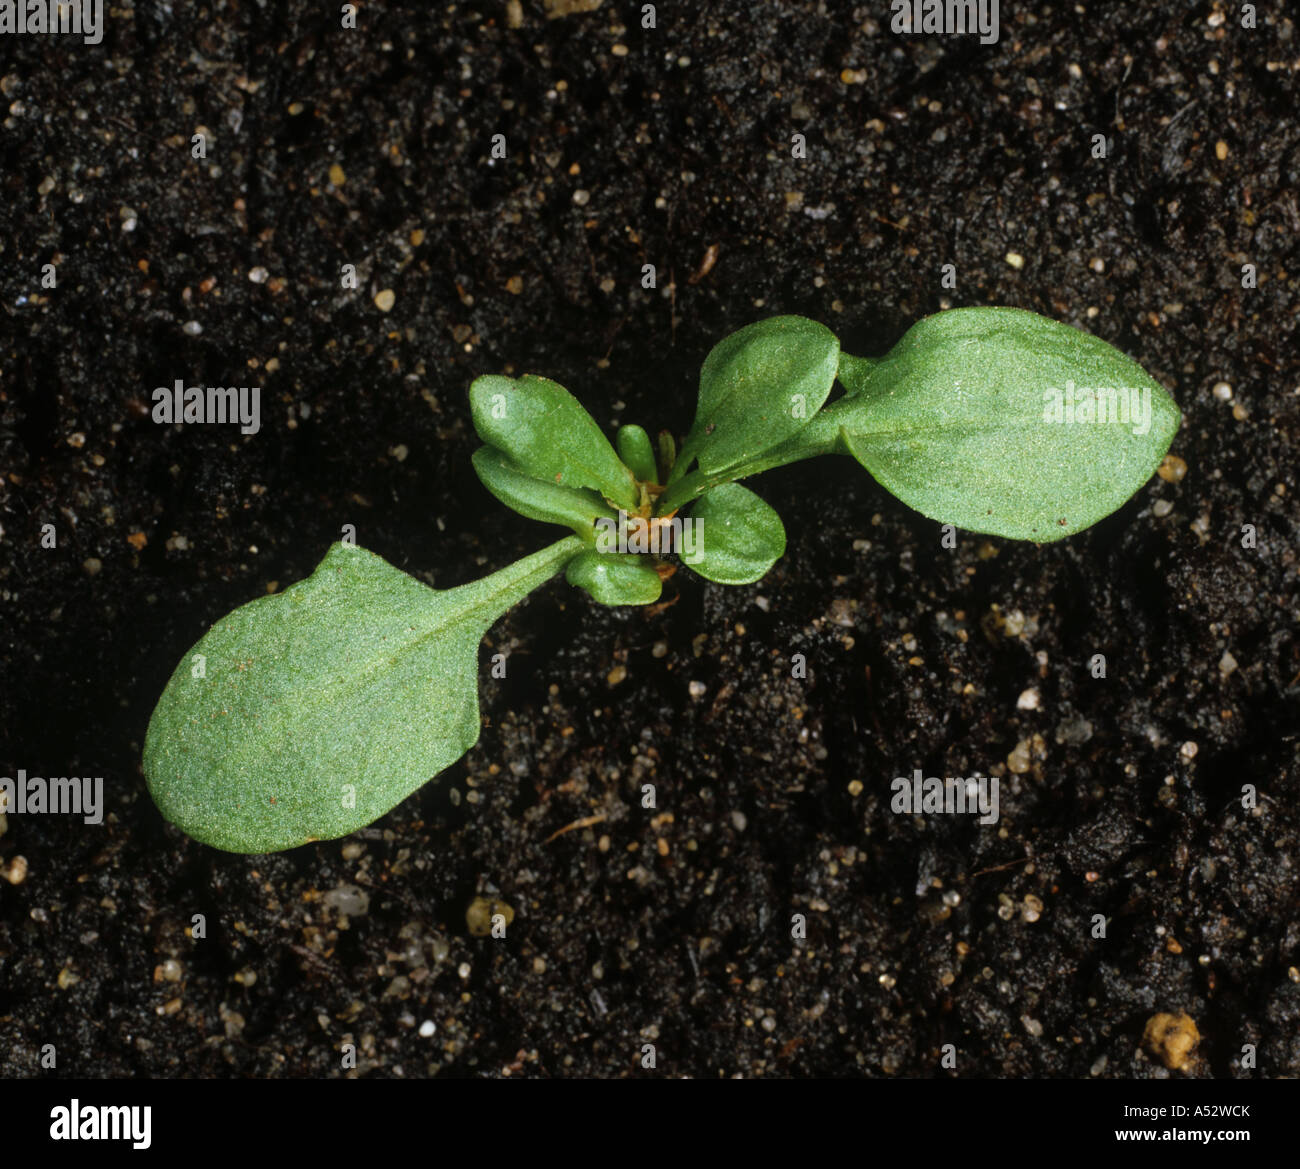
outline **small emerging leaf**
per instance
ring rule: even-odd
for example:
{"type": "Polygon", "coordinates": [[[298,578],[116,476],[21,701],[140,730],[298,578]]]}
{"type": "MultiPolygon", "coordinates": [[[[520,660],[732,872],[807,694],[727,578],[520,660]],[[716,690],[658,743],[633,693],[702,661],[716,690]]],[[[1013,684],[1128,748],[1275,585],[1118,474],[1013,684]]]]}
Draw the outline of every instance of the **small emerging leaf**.
{"type": "Polygon", "coordinates": [[[514,510],[530,518],[571,527],[589,543],[593,541],[593,528],[597,518],[617,519],[617,514],[606,505],[600,495],[590,490],[560,487],[550,482],[536,479],[522,473],[502,452],[491,447],[481,447],[472,455],[472,463],[483,485],[499,500],[514,510]]]}
{"type": "Polygon", "coordinates": [[[658,461],[659,477],[657,481],[662,484],[670,481],[677,463],[677,446],[672,433],[667,430],[661,430],[658,437],[658,461]]]}
{"type": "Polygon", "coordinates": [[[754,493],[735,482],[712,487],[692,508],[691,519],[696,522],[699,551],[686,562],[700,575],[716,583],[731,585],[749,584],[761,579],[785,551],[786,539],[783,525],[777,513],[754,493]]]}
{"type": "Polygon", "coordinates": [[[658,483],[658,477],[653,449],[647,432],[640,426],[629,424],[620,427],[616,436],[617,450],[621,460],[639,480],[649,483],[658,483]]]}
{"type": "Polygon", "coordinates": [[[200,842],[233,852],[263,853],[345,835],[376,820],[465,753],[480,735],[477,690],[479,640],[500,613],[557,570],[582,547],[572,536],[481,581],[437,592],[363,549],[335,543],[312,575],[277,595],[259,598],[218,621],[181,661],[152,714],[142,760],[151,794],[164,816],[200,842]]]}
{"type": "Polygon", "coordinates": [[[585,589],[598,603],[606,605],[640,605],[653,603],[660,597],[662,582],[649,557],[639,555],[585,551],[569,562],[566,571],[566,579],[572,585],[585,589]]]}
{"type": "Polygon", "coordinates": [[[873,366],[840,370],[850,394],[827,411],[841,419],[842,444],[890,493],[928,517],[972,531],[1049,543],[1083,530],[1120,507],[1149,479],[1168,449],[1181,417],[1169,394],[1135,362],[1099,338],[1033,313],[1009,308],[968,308],[941,312],[916,323],[883,360],[873,366]]]}
{"type": "Polygon", "coordinates": [[[809,422],[825,402],[835,379],[839,354],[839,340],[823,324],[798,316],[780,316],[746,326],[717,343],[702,365],[696,418],[677,460],[677,478],[694,457],[703,473],[714,474],[753,458],[790,437],[809,422]]]}
{"type": "Polygon", "coordinates": [[[474,426],[483,441],[505,453],[512,463],[526,475],[563,487],[594,489],[617,506],[634,511],[639,501],[633,474],[621,461],[596,422],[567,389],[548,379],[529,374],[519,379],[490,375],[477,378],[471,386],[470,397],[474,426]]]}

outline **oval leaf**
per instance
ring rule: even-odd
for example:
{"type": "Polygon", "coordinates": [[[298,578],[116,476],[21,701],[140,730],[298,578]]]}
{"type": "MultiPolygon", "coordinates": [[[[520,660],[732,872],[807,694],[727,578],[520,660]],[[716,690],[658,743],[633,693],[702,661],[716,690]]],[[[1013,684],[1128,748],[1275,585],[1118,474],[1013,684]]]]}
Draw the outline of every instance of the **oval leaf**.
{"type": "Polygon", "coordinates": [[[647,432],[640,426],[631,424],[620,426],[616,437],[617,451],[621,460],[633,473],[637,479],[647,483],[658,484],[658,476],[653,449],[647,432]]]}
{"type": "Polygon", "coordinates": [[[572,585],[585,589],[598,603],[606,605],[638,605],[654,603],[661,594],[662,582],[652,563],[647,559],[638,555],[584,551],[568,563],[565,579],[572,585]]]}
{"type": "Polygon", "coordinates": [[[786,539],[783,525],[777,513],[754,493],[734,482],[712,488],[692,508],[690,519],[696,523],[696,553],[682,557],[698,574],[716,583],[731,585],[749,584],[761,579],[785,551],[786,539]]]}
{"type": "Polygon", "coordinates": [[[526,475],[567,488],[585,488],[597,491],[614,504],[635,511],[639,501],[633,474],[621,461],[599,426],[567,389],[548,379],[529,374],[519,379],[493,375],[476,378],[471,387],[470,398],[474,426],[483,441],[505,453],[512,463],[526,475]]]}
{"type": "Polygon", "coordinates": [[[677,460],[677,477],[686,471],[693,457],[706,474],[717,473],[758,455],[790,437],[810,421],[824,403],[835,380],[839,351],[838,338],[822,324],[799,316],[779,316],[747,326],[720,341],[709,354],[701,368],[699,399],[695,421],[677,460]]]}
{"type": "Polygon", "coordinates": [[[142,759],[150,792],[164,816],[200,842],[233,852],[262,853],[345,835],[377,819],[466,752],[478,739],[477,649],[480,638],[497,616],[582,548],[573,536],[481,581],[443,592],[432,589],[367,551],[335,543],[310,577],[282,592],[246,604],[215,624],[181,661],[152,714],[142,759]]]}
{"type": "Polygon", "coordinates": [[[1044,543],[1082,531],[1121,506],[1146,482],[1166,454],[1181,417],[1171,397],[1138,364],[1099,338],[1033,313],[1006,307],[946,310],[916,323],[883,361],[867,371],[848,397],[831,408],[840,417],[843,446],[893,495],[930,518],[972,531],[1044,543]]]}
{"type": "Polygon", "coordinates": [[[617,519],[617,513],[607,506],[599,494],[590,490],[559,487],[550,482],[536,479],[522,473],[502,452],[491,447],[481,447],[472,455],[472,464],[482,483],[496,498],[517,512],[530,518],[571,527],[589,543],[593,540],[594,523],[598,517],[617,519]]]}

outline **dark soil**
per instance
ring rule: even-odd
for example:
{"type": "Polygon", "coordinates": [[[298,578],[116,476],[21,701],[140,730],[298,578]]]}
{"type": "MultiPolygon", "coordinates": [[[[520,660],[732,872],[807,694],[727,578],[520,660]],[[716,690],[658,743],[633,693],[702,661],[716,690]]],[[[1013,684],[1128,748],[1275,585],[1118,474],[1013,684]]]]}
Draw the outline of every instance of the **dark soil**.
{"type": "Polygon", "coordinates": [[[1300,1076],[1300,668],[1298,532],[1300,185],[1296,25],[1281,5],[1260,5],[1257,30],[1213,3],[1003,4],[1001,39],[891,34],[888,5],[749,1],[660,6],[653,31],[623,2],[549,21],[531,0],[513,29],[506,3],[363,5],[358,32],[337,29],[337,6],[220,2],[112,8],[104,45],[7,36],[0,48],[0,629],[0,775],[103,775],[110,814],[98,828],[71,817],[9,815],[0,860],[19,883],[0,882],[0,1070],[22,1076],[641,1075],[644,1044],[671,1076],[1300,1076]],[[483,737],[464,760],[358,836],[265,857],[231,856],[192,842],[159,817],[139,769],[148,716],[175,664],[209,624],[239,604],[307,575],[348,523],[364,546],[439,587],[470,580],[558,537],[500,507],[476,482],[466,387],[478,373],[536,371],[567,385],[603,422],[687,429],[702,357],[728,331],[777,312],[824,320],[854,353],[880,355],[925,313],[974,303],[1022,306],[1091,331],[1141,361],[1183,409],[1181,482],[1153,478],[1125,508],[1081,536],[1044,548],[962,533],[955,549],[847,459],[801,464],[751,482],[785,519],[789,553],[756,587],[719,588],[681,568],[656,610],[604,609],[557,581],[497,625],[482,652],[483,737]],[[1001,777],[1001,822],[891,813],[889,782],[914,771],[1001,777]],[[179,378],[192,385],[261,384],[262,431],[152,423],[150,392],[179,378]],[[1173,1073],[1141,1048],[1149,1018],[1186,1011],[1202,1036],[1193,1058],[1173,1073]],[[514,909],[507,940],[471,936],[465,912],[480,894],[514,909]],[[510,653],[507,680],[488,673],[496,651],[510,653]]]}

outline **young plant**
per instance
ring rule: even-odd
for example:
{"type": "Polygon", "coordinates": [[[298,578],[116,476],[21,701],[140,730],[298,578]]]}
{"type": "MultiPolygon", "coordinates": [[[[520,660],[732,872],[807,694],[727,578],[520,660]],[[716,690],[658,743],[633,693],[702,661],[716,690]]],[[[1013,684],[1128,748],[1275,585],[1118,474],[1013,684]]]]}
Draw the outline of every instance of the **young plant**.
{"type": "Polygon", "coordinates": [[[898,499],[931,519],[977,532],[1046,544],[1079,532],[1119,508],[1148,480],[1168,449],[1181,417],[1169,395],[1132,360],[1096,337],[1029,312],[1007,308],[967,308],[923,318],[882,360],[849,356],[825,325],[787,315],[749,325],[719,342],[703,363],[695,420],[679,448],[665,431],[656,450],[643,428],[622,426],[613,445],[569,391],[544,377],[480,376],[470,388],[470,409],[483,445],[472,458],[483,485],[502,502],[527,517],[571,529],[573,534],[483,579],[451,590],[434,590],[359,547],[335,543],[309,579],[243,606],[214,625],[178,665],[151,718],[142,759],[151,794],[164,816],[199,841],[233,852],[262,853],[345,835],[374,821],[468,751],[478,739],[478,642],[507,609],[559,571],[603,605],[643,605],[657,601],[671,550],[710,582],[744,585],[760,579],[785,552],[785,532],[776,511],[736,481],[771,468],[826,454],[850,455],[898,499]],[[830,399],[836,378],[845,392],[830,399]]]}

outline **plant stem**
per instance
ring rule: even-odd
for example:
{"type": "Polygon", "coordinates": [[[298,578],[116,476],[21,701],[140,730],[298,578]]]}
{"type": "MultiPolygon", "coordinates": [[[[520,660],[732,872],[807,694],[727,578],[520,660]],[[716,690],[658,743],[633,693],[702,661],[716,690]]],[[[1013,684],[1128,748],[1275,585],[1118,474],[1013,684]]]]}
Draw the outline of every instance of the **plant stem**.
{"type": "Polygon", "coordinates": [[[838,403],[820,410],[807,425],[792,437],[748,461],[710,475],[698,469],[674,482],[658,502],[657,513],[662,515],[679,508],[714,487],[780,466],[825,454],[839,453],[840,414],[836,410],[838,403]]]}
{"type": "Polygon", "coordinates": [[[449,598],[464,604],[467,615],[472,613],[485,632],[511,607],[564,568],[571,559],[586,547],[582,539],[573,534],[486,577],[449,590],[449,598]]]}
{"type": "Polygon", "coordinates": [[[840,352],[839,378],[846,391],[845,395],[829,406],[823,406],[806,426],[789,439],[753,458],[723,471],[707,474],[698,468],[688,474],[683,473],[693,453],[688,442],[679,453],[676,471],[666,479],[669,489],[658,501],[657,514],[663,515],[680,508],[713,487],[784,465],[825,454],[849,454],[840,441],[840,425],[851,400],[867,394],[872,372],[886,359],[857,357],[840,352]]]}

